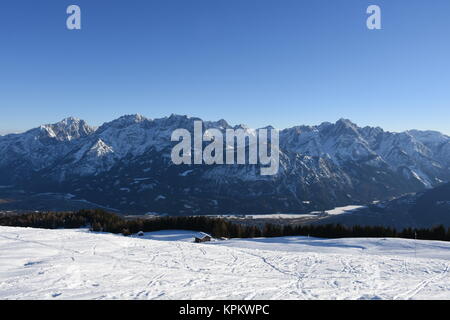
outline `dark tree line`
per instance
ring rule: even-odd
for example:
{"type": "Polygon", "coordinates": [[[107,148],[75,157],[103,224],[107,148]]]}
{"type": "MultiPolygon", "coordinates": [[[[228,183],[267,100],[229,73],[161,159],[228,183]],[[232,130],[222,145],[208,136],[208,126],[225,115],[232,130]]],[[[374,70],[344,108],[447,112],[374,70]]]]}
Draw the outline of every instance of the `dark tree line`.
{"type": "Polygon", "coordinates": [[[238,238],[297,236],[307,236],[323,238],[369,237],[394,237],[416,239],[450,241],[450,228],[446,229],[443,225],[429,229],[406,229],[399,231],[392,228],[373,226],[358,226],[348,227],[341,225],[290,225],[284,226],[271,224],[267,224],[262,228],[234,223],[224,219],[198,216],[194,217],[162,217],[147,219],[142,218],[126,219],[118,215],[100,210],[81,210],[77,212],[59,212],[37,213],[0,217],[0,226],[28,227],[49,229],[72,228],[88,228],[92,231],[130,235],[140,231],[147,232],[174,229],[178,229],[207,232],[215,237],[238,238]]]}

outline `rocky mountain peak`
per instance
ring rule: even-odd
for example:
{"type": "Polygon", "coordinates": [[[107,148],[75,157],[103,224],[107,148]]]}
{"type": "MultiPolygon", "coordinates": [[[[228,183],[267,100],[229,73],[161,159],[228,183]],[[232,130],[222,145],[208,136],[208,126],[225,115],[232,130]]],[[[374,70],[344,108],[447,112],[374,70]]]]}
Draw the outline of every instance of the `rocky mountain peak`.
{"type": "Polygon", "coordinates": [[[87,124],[84,120],[72,117],[68,117],[57,123],[44,125],[39,128],[41,133],[43,133],[45,137],[53,138],[59,141],[69,141],[83,137],[87,136],[95,132],[95,129],[87,124]]]}

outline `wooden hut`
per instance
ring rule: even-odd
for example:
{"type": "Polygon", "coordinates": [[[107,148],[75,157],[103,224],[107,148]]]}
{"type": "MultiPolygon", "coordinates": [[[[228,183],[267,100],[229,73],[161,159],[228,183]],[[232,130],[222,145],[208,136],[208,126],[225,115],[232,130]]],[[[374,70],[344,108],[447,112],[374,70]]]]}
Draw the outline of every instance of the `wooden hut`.
{"type": "Polygon", "coordinates": [[[199,234],[195,236],[194,241],[195,243],[199,243],[210,242],[212,239],[213,238],[209,235],[205,233],[199,233],[199,234]]]}

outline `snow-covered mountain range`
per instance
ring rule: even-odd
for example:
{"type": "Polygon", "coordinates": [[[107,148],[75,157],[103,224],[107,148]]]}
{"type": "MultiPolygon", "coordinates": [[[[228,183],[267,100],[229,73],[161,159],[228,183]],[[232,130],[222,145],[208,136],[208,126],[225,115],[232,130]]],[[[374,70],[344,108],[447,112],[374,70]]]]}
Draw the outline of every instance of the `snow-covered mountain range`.
{"type": "MultiPolygon", "coordinates": [[[[378,127],[360,127],[346,119],[314,126],[298,126],[280,131],[280,170],[276,176],[261,176],[257,165],[174,165],[169,156],[174,143],[170,138],[172,131],[181,127],[192,131],[196,118],[178,115],[157,119],[149,119],[139,115],[127,115],[96,128],[90,126],[83,120],[68,118],[56,124],[44,125],[23,133],[0,136],[0,185],[14,185],[40,192],[56,191],[69,193],[77,197],[131,212],[157,212],[181,214],[304,212],[351,204],[366,203],[428,188],[450,180],[450,137],[438,132],[413,130],[399,133],[388,132],[378,127]]],[[[216,122],[204,121],[205,128],[217,128],[222,131],[229,128],[242,128],[252,135],[256,132],[243,125],[232,127],[224,119],[216,122]]]]}

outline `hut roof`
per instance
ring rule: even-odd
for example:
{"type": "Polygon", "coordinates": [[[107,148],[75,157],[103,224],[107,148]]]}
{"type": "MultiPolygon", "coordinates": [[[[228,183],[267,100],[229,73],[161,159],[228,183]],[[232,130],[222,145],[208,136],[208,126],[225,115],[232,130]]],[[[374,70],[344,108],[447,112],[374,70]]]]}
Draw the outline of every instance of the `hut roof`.
{"type": "Polygon", "coordinates": [[[212,238],[212,236],[206,233],[203,232],[199,232],[195,234],[195,237],[201,239],[208,237],[212,238]]]}

